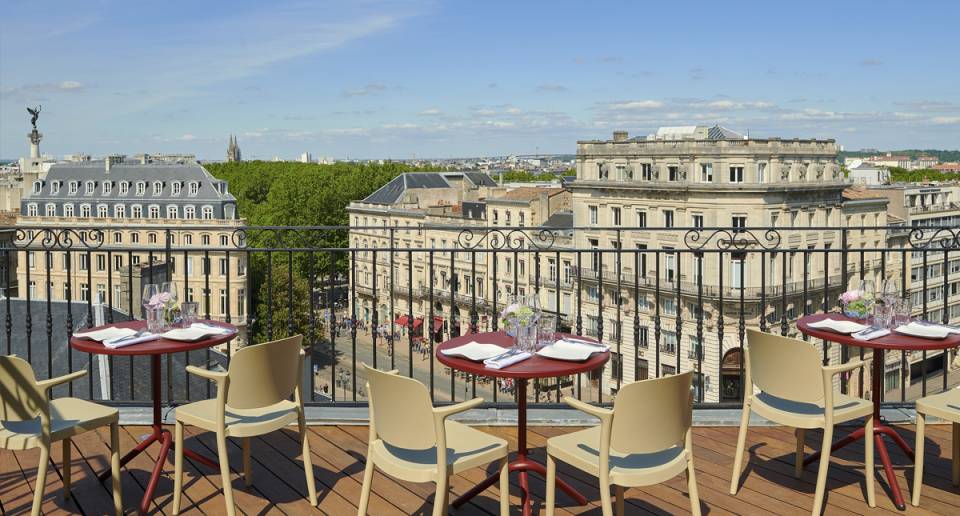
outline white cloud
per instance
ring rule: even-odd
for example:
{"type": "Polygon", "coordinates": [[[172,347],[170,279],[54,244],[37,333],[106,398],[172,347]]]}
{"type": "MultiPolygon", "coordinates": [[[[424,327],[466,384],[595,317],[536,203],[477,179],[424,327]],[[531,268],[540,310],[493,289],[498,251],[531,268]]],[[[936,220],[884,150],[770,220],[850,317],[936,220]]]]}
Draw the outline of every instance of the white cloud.
{"type": "Polygon", "coordinates": [[[367,96],[381,93],[387,90],[387,86],[379,83],[370,83],[358,88],[345,90],[341,94],[346,97],[367,96]]]}
{"type": "Polygon", "coordinates": [[[419,112],[419,115],[424,116],[438,116],[443,114],[443,113],[440,109],[436,108],[429,108],[419,112]]]}
{"type": "Polygon", "coordinates": [[[939,116],[931,118],[931,122],[937,125],[947,125],[960,124],[960,116],[939,116]]]}
{"type": "Polygon", "coordinates": [[[82,89],[85,86],[81,83],[76,81],[72,81],[68,80],[69,81],[64,81],[59,84],[59,89],[65,91],[69,91],[82,89]]]}
{"type": "Polygon", "coordinates": [[[641,110],[658,109],[663,107],[664,103],[660,101],[650,100],[639,100],[635,101],[628,101],[614,102],[606,105],[607,109],[626,110],[641,110]]]}

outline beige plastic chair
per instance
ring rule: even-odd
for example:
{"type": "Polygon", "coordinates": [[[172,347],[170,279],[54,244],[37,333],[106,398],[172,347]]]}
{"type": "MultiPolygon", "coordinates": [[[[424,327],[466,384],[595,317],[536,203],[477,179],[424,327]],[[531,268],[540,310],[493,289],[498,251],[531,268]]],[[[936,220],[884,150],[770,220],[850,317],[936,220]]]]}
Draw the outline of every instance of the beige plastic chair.
{"type": "Polygon", "coordinates": [[[478,398],[453,405],[433,408],[425,385],[415,380],[397,375],[395,371],[385,372],[364,365],[370,412],[369,443],[358,515],[366,516],[375,467],[397,479],[414,482],[436,482],[437,486],[434,501],[433,516],[447,515],[449,500],[449,477],[471,468],[485,465],[495,461],[500,461],[500,516],[509,516],[508,442],[447,418],[452,415],[480,405],[484,399],[478,398]]]}
{"type": "Polygon", "coordinates": [[[960,389],[953,389],[945,392],[920,399],[916,401],[917,426],[916,431],[915,458],[915,469],[912,498],[912,504],[915,506],[919,505],[922,483],[924,460],[924,435],[927,416],[932,416],[952,422],[952,484],[960,487],[960,389]]]}
{"type": "Polygon", "coordinates": [[[304,353],[302,346],[303,335],[297,335],[288,338],[246,347],[237,351],[233,356],[227,372],[215,372],[191,366],[186,367],[187,372],[215,382],[217,386],[217,397],[181,406],[176,409],[175,446],[175,467],[173,513],[179,514],[183,475],[183,425],[187,424],[216,432],[218,455],[227,514],[233,516],[235,512],[228,459],[228,437],[242,437],[243,479],[247,487],[253,482],[250,455],[250,438],[279,430],[296,423],[302,444],[302,456],[309,499],[312,506],[317,506],[317,497],[305,422],[300,380],[302,376],[304,353]]]}
{"type": "Polygon", "coordinates": [[[823,500],[831,449],[834,425],[865,417],[865,468],[867,500],[870,507],[875,507],[874,470],[874,434],[873,407],[869,401],[834,392],[833,379],[837,374],[861,368],[865,365],[864,361],[854,360],[842,365],[823,366],[816,348],[801,340],[765,333],[755,329],[748,329],[745,351],[745,396],[730,489],[731,496],[737,493],[748,424],[751,411],[773,422],[798,429],[795,462],[795,477],[801,477],[803,469],[805,429],[823,428],[823,438],[812,514],[820,515],[823,500]]]}
{"type": "Polygon", "coordinates": [[[1,356],[0,362],[0,440],[0,447],[10,450],[23,450],[37,448],[41,450],[32,507],[32,516],[39,516],[46,481],[51,445],[54,441],[62,441],[63,456],[62,479],[65,499],[70,496],[71,472],[72,437],[103,426],[110,425],[111,441],[111,462],[114,509],[117,515],[122,514],[118,421],[118,410],[77,398],[61,398],[49,401],[50,390],[55,386],[70,382],[86,375],[85,369],[59,377],[38,382],[30,363],[14,356],[1,356]]]}
{"type": "Polygon", "coordinates": [[[553,516],[555,509],[557,459],[598,477],[603,516],[611,516],[615,513],[609,488],[614,487],[616,496],[615,509],[618,516],[624,516],[624,488],[659,484],[686,471],[692,513],[697,516],[701,514],[693,460],[691,420],[692,416],[692,372],[631,383],[619,390],[612,409],[605,409],[568,397],[563,397],[566,404],[601,419],[599,426],[547,439],[546,516],[553,516]]]}

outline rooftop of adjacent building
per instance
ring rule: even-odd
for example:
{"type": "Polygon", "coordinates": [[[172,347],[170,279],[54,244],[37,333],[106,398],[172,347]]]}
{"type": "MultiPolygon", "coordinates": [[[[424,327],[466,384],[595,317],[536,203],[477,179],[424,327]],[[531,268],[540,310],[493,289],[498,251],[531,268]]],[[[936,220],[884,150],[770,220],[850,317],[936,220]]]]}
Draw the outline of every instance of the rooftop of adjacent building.
{"type": "Polygon", "coordinates": [[[776,140],[815,143],[835,143],[834,139],[783,139],[775,137],[765,138],[752,138],[748,135],[720,125],[707,126],[703,125],[691,125],[687,126],[661,126],[652,134],[630,138],[628,132],[623,130],[614,131],[612,139],[608,140],[586,140],[578,141],[579,144],[614,143],[635,143],[673,141],[704,141],[709,142],[732,141],[754,141],[763,142],[776,140]]]}
{"type": "Polygon", "coordinates": [[[488,174],[477,172],[413,172],[401,174],[359,202],[374,204],[390,205],[401,201],[407,191],[417,189],[446,188],[453,188],[465,181],[472,187],[496,187],[497,183],[488,174]]]}

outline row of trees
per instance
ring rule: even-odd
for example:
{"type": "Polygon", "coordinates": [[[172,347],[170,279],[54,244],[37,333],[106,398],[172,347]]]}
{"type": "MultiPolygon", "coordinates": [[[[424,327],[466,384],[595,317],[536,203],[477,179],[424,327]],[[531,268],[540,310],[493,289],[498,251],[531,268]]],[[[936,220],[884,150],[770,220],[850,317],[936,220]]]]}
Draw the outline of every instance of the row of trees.
{"type": "Polygon", "coordinates": [[[889,169],[891,182],[912,182],[935,181],[955,181],[960,180],[960,174],[954,173],[947,173],[932,169],[925,169],[909,170],[899,167],[890,167],[889,169]]]}
{"type": "MultiPolygon", "coordinates": [[[[941,162],[945,162],[960,161],[960,150],[914,149],[906,149],[902,150],[888,151],[895,155],[904,155],[908,156],[912,159],[922,155],[935,157],[941,162]]],[[[847,157],[860,158],[877,155],[877,151],[841,151],[840,156],[841,160],[847,157]]]]}

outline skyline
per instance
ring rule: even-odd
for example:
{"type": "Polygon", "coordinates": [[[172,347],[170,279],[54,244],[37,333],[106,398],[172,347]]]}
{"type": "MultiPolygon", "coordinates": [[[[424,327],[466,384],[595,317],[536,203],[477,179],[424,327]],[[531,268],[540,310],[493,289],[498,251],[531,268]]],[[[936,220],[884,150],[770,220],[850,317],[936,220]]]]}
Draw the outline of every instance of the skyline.
{"type": "Polygon", "coordinates": [[[338,158],[425,158],[542,153],[574,153],[576,140],[607,138],[618,128],[640,136],[662,125],[719,124],[756,136],[835,138],[844,148],[958,148],[960,132],[960,71],[950,65],[958,48],[950,33],[960,5],[938,1],[907,12],[891,2],[807,3],[803,11],[757,3],[736,10],[715,4],[644,5],[586,9],[570,2],[532,5],[369,1],[348,4],[287,2],[266,6],[250,1],[216,5],[173,2],[155,6],[104,1],[95,4],[7,2],[0,9],[5,29],[0,34],[0,158],[25,155],[30,120],[23,107],[44,104],[38,126],[46,136],[41,146],[44,153],[186,152],[204,159],[224,159],[229,134],[237,134],[245,159],[293,158],[304,152],[338,158]]]}

